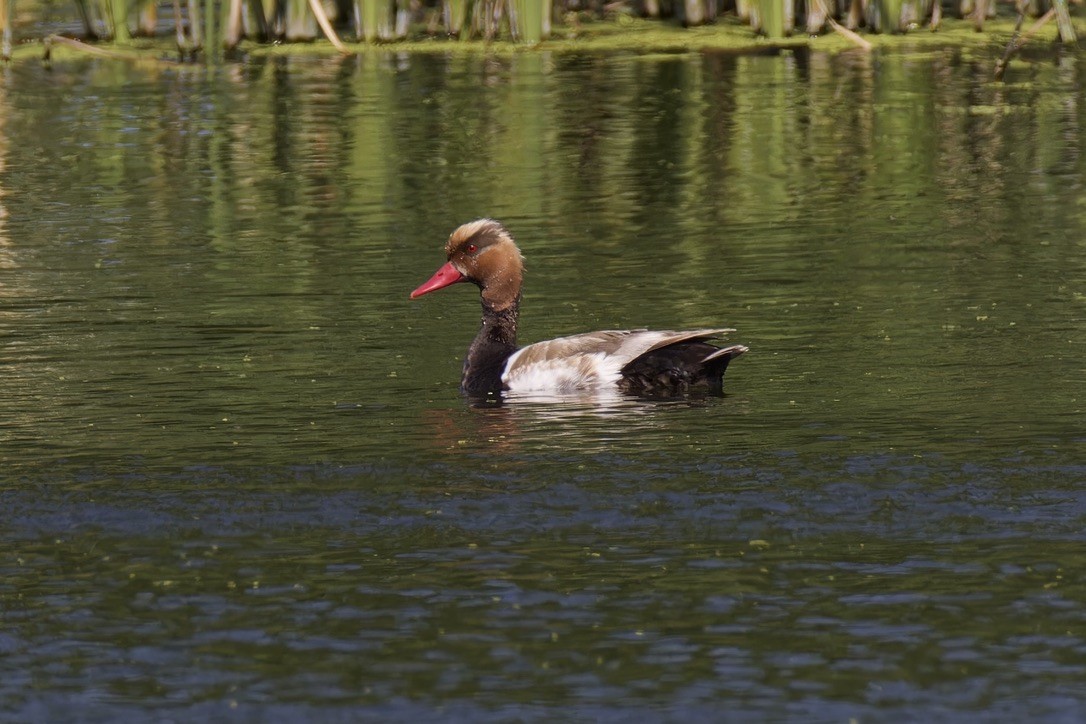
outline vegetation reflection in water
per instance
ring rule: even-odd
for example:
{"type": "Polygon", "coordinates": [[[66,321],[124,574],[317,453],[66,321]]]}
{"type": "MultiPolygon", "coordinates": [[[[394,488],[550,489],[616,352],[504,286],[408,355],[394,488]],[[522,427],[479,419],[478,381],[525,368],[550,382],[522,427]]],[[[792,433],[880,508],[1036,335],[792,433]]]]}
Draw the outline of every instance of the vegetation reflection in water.
{"type": "Polygon", "coordinates": [[[3,708],[19,718],[241,715],[271,719],[302,715],[463,718],[720,714],[827,719],[988,715],[1073,717],[1082,707],[1084,589],[1077,581],[1084,520],[1081,335],[1083,100],[1076,58],[1034,68],[1029,84],[992,86],[988,66],[942,51],[923,58],[555,57],[278,61],[205,72],[75,64],[46,72],[24,66],[0,78],[0,362],[7,379],[0,406],[0,592],[3,708]],[[729,372],[726,398],[663,404],[517,404],[475,409],[456,395],[460,354],[476,328],[471,293],[423,309],[406,299],[451,226],[486,213],[514,224],[529,259],[522,333],[527,341],[606,326],[735,325],[753,351],[729,372]]]}

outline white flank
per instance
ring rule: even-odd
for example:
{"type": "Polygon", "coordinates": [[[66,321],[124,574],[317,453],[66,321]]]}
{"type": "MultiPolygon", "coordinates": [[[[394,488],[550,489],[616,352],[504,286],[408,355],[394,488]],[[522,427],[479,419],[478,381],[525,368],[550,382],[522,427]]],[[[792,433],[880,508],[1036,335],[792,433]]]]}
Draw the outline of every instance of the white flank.
{"type": "Polygon", "coordinates": [[[502,379],[508,390],[515,393],[536,392],[568,392],[614,387],[620,379],[622,367],[663,341],[675,336],[674,332],[638,330],[634,331],[606,331],[565,337],[526,346],[512,355],[506,364],[502,379]]]}
{"type": "MultiPolygon", "coordinates": [[[[579,354],[570,357],[545,360],[528,365],[523,365],[509,373],[509,365],[502,378],[503,382],[511,392],[568,392],[591,389],[613,385],[619,381],[622,365],[614,356],[601,353],[579,354]]],[[[516,357],[510,359],[510,365],[516,357]]]]}

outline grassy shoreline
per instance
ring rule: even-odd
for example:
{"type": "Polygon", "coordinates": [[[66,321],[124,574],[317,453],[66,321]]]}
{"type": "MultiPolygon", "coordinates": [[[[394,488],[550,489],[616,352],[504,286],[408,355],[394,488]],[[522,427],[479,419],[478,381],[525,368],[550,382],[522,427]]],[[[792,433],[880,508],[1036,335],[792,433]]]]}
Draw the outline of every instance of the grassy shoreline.
{"type": "MultiPolygon", "coordinates": [[[[831,53],[859,50],[855,44],[836,32],[828,32],[813,37],[799,32],[787,38],[771,40],[759,35],[738,20],[722,19],[711,25],[686,28],[664,21],[624,17],[620,20],[604,20],[555,28],[551,38],[530,47],[507,40],[463,40],[438,36],[383,43],[347,42],[343,44],[351,54],[364,55],[390,53],[479,53],[502,55],[547,51],[560,53],[577,52],[628,52],[637,53],[726,52],[740,54],[770,53],[790,49],[802,48],[831,53]]],[[[1005,47],[1014,32],[1014,21],[1008,17],[988,20],[983,31],[978,32],[969,20],[945,19],[937,31],[921,26],[900,34],[864,33],[863,38],[879,52],[913,52],[942,48],[993,49],[1005,47]]],[[[92,56],[139,62],[177,61],[178,53],[172,38],[164,36],[151,39],[136,39],[123,46],[102,42],[79,47],[74,44],[51,42],[49,53],[52,61],[92,56]]],[[[341,54],[328,40],[291,43],[258,43],[244,40],[227,58],[282,56],[333,56],[341,54]]],[[[12,62],[41,60],[45,53],[45,39],[23,41],[13,47],[12,62]]],[[[1035,34],[1029,42],[1034,48],[1058,41],[1056,26],[1053,22],[1035,34]]]]}

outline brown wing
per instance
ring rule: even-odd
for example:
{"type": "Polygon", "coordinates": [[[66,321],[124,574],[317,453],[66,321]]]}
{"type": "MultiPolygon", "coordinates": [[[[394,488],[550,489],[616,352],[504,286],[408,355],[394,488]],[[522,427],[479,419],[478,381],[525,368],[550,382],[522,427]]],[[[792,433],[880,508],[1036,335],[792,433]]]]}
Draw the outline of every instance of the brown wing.
{"type": "Polygon", "coordinates": [[[607,330],[559,338],[526,346],[510,357],[502,376],[503,382],[511,389],[537,390],[558,388],[563,389],[582,389],[617,383],[625,366],[637,358],[651,351],[679,343],[712,339],[734,331],[730,329],[706,329],[682,331],[654,331],[642,330],[607,330]]]}

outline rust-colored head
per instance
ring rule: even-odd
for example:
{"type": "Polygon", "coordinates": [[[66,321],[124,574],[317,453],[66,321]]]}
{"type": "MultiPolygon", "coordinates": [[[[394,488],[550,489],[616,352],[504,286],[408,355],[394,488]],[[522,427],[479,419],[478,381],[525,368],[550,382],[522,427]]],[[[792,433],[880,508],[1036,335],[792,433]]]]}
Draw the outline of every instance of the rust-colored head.
{"type": "Polygon", "coordinates": [[[488,306],[499,311],[507,308],[515,302],[519,296],[523,275],[523,264],[520,252],[511,236],[499,222],[491,219],[480,219],[462,225],[451,234],[445,248],[448,261],[427,281],[411,292],[411,298],[415,298],[458,282],[469,281],[479,286],[483,300],[488,306]]]}

